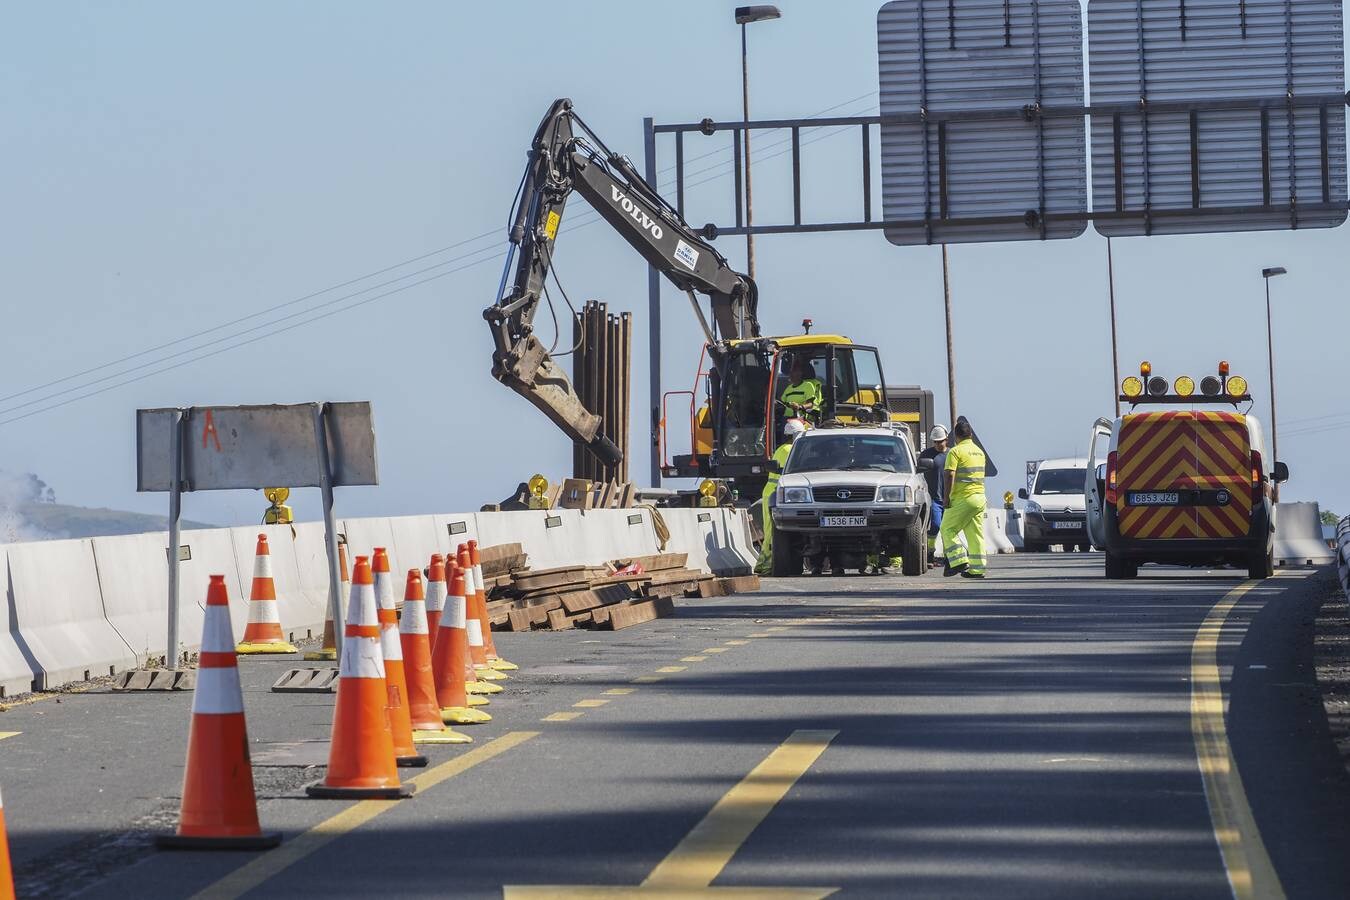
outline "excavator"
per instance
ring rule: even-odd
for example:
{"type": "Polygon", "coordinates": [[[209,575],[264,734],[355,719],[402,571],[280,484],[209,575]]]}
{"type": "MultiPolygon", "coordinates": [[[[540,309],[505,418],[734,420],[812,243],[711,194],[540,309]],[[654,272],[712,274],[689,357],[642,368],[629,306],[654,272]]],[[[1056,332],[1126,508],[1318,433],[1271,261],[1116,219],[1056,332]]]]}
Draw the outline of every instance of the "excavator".
{"type": "MultiPolygon", "coordinates": [[[[495,342],[492,376],[533,404],[574,441],[583,444],[607,465],[621,461],[617,444],[601,431],[601,418],[584,406],[568,377],[537,332],[534,321],[546,292],[564,207],[574,190],[655,269],[688,296],[706,341],[694,391],[674,392],[690,395],[690,452],[663,465],[664,475],[728,480],[747,501],[756,497],[768,475],[770,455],[783,438],[783,422],[803,411],[787,407],[780,399],[792,379],[813,378],[820,384],[823,403],[808,414],[815,425],[891,422],[879,353],[839,335],[808,333],[778,338],[762,336],[755,281],[734,269],[709,242],[717,236],[714,225],[694,230],[636,169],[628,158],[609,150],[564,97],[554,102],[538,127],[510,219],[510,248],[495,303],[483,312],[495,342]],[[699,294],[708,296],[710,317],[704,313],[699,294]]],[[[662,445],[670,446],[662,414],[662,445]]]]}

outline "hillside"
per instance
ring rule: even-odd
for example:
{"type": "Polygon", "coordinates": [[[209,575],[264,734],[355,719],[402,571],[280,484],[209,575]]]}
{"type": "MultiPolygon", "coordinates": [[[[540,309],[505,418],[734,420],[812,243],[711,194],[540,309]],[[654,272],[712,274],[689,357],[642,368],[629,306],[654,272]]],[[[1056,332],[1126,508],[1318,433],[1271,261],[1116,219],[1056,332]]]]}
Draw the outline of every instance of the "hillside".
{"type": "MultiPolygon", "coordinates": [[[[167,517],[105,508],[90,508],[43,502],[28,502],[9,507],[0,506],[0,543],[30,540],[91,537],[159,531],[165,531],[168,527],[167,517]]],[[[184,529],[212,528],[217,526],[184,519],[181,524],[184,529]]]]}

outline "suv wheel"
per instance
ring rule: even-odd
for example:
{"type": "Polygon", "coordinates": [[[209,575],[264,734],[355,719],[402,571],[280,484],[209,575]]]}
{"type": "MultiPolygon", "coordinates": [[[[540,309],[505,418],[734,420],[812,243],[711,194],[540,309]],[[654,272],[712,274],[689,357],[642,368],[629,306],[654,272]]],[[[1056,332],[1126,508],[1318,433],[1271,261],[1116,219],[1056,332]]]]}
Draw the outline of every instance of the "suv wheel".
{"type": "Polygon", "coordinates": [[[796,577],[802,575],[802,560],[797,548],[797,541],[787,532],[776,530],[771,549],[771,574],[776,577],[796,577]]]}
{"type": "Polygon", "coordinates": [[[1110,579],[1132,579],[1138,576],[1138,563],[1107,551],[1105,558],[1105,578],[1110,579]]]}
{"type": "Polygon", "coordinates": [[[1248,578],[1256,580],[1262,580],[1270,577],[1274,574],[1273,551],[1267,552],[1260,550],[1254,552],[1248,560],[1248,578]]]}
{"type": "Polygon", "coordinates": [[[902,559],[902,573],[907,576],[915,576],[922,575],[927,569],[926,525],[922,519],[916,519],[901,533],[900,548],[900,555],[902,559]]]}

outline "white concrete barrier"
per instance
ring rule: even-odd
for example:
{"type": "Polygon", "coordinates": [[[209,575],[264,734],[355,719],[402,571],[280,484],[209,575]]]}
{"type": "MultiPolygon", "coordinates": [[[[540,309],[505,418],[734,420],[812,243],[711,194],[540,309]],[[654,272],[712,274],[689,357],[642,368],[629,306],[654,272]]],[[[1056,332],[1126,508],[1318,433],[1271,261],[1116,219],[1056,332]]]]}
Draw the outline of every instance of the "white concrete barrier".
{"type": "Polygon", "coordinates": [[[483,547],[487,545],[480,539],[476,515],[468,512],[467,514],[437,514],[432,516],[436,535],[438,552],[448,556],[456,552],[458,545],[471,540],[478,540],[483,547]]]}
{"type": "Polygon", "coordinates": [[[480,513],[476,515],[480,544],[484,546],[519,542],[529,557],[529,565],[536,570],[578,564],[595,565],[604,561],[605,554],[597,547],[589,546],[583,531],[581,513],[577,510],[528,510],[519,511],[480,513]]]}
{"type": "Polygon", "coordinates": [[[670,534],[665,551],[657,550],[652,552],[682,552],[688,555],[687,566],[712,574],[710,555],[717,548],[716,528],[713,522],[714,510],[700,509],[661,509],[662,518],[670,534]]]}
{"type": "Polygon", "coordinates": [[[13,582],[10,575],[6,547],[0,544],[0,588],[4,589],[5,603],[0,606],[0,681],[0,699],[28,692],[33,688],[37,665],[25,646],[21,647],[16,638],[14,615],[16,604],[13,582]]]}
{"type": "MultiPolygon", "coordinates": [[[[295,525],[295,536],[292,545],[299,577],[299,598],[291,599],[292,609],[289,620],[285,611],[280,612],[284,629],[311,630],[318,635],[328,615],[330,575],[325,538],[324,522],[301,522],[295,525]]],[[[354,556],[348,547],[348,571],[349,577],[354,556]]],[[[345,613],[348,598],[345,593],[340,599],[345,613]]]]}
{"type": "Polygon", "coordinates": [[[1007,554],[1015,552],[1015,548],[1005,534],[1007,525],[1005,508],[992,506],[986,509],[984,520],[984,533],[986,549],[986,555],[1007,554]]]}
{"type": "Polygon", "coordinates": [[[1015,551],[1024,549],[1023,525],[1025,515],[1023,511],[1015,509],[1005,511],[1005,524],[1004,535],[1015,551]]]}
{"type": "MultiPolygon", "coordinates": [[[[373,557],[374,547],[384,547],[390,556],[391,574],[400,570],[397,549],[394,544],[393,532],[389,518],[354,518],[342,520],[338,528],[347,538],[349,566],[353,566],[357,556],[373,557]]],[[[401,594],[397,599],[401,600],[401,594]]]]}
{"type": "Polygon", "coordinates": [[[88,540],[62,540],[8,545],[7,556],[14,615],[11,627],[17,626],[18,640],[27,647],[40,670],[36,675],[37,687],[45,689],[69,682],[108,675],[137,665],[136,652],[111,625],[105,615],[92,543],[88,540]]]}
{"type": "Polygon", "coordinates": [[[1278,503],[1275,508],[1274,558],[1276,566],[1312,566],[1329,564],[1335,562],[1335,554],[1321,539],[1320,509],[1316,502],[1278,503]]]}
{"type": "Polygon", "coordinates": [[[433,515],[390,518],[390,523],[398,566],[392,570],[396,576],[398,599],[402,600],[407,570],[413,568],[421,570],[428,567],[432,553],[444,553],[448,540],[441,540],[441,534],[433,515]]]}
{"type": "MultiPolygon", "coordinates": [[[[267,535],[277,602],[278,615],[283,632],[291,641],[319,635],[324,619],[322,607],[314,608],[310,597],[304,593],[297,556],[298,531],[293,535],[290,525],[269,525],[230,528],[236,565],[240,580],[245,612],[251,592],[258,534],[267,535]]],[[[242,630],[236,634],[242,637],[242,630]]]]}
{"type": "Polygon", "coordinates": [[[603,557],[602,562],[633,556],[639,556],[658,553],[658,545],[652,522],[652,514],[650,510],[639,508],[625,509],[581,510],[581,527],[588,543],[596,545],[598,551],[603,557]]]}

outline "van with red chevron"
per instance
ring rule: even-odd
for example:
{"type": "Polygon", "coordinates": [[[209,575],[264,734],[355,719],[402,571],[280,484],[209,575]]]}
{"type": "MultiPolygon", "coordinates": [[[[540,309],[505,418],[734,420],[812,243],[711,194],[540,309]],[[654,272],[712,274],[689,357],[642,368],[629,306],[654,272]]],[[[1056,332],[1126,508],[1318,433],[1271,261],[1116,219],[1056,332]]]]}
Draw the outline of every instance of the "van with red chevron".
{"type": "Polygon", "coordinates": [[[1250,412],[1252,400],[1245,377],[1231,374],[1228,362],[1220,362],[1216,374],[1204,376],[1198,384],[1185,374],[1169,382],[1144,361],[1138,375],[1123,379],[1120,398],[1132,411],[1111,420],[1102,418],[1095,421],[1089,445],[1090,464],[1086,476],[1087,529],[1093,546],[1105,552],[1105,576],[1110,579],[1136,578],[1142,563],[1236,567],[1256,580],[1273,575],[1273,538],[1276,518],[1271,486],[1289,479],[1286,465],[1267,457],[1261,424],[1250,412]]]}

